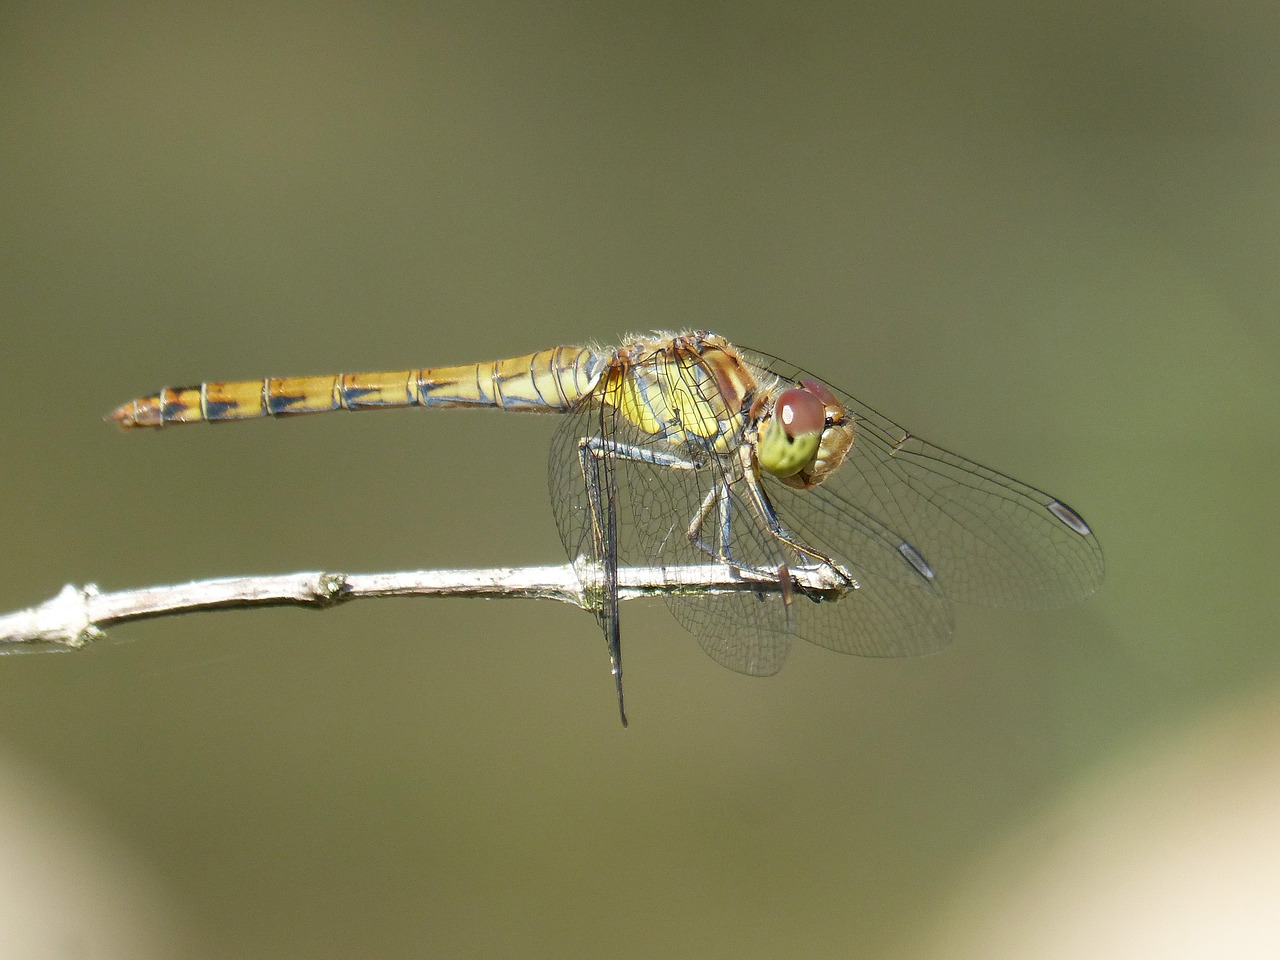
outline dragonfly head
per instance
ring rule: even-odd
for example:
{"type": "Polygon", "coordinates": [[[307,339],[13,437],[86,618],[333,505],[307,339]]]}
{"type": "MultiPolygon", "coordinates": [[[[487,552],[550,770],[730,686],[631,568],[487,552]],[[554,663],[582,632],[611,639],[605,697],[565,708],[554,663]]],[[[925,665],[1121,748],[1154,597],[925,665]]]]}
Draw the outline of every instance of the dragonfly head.
{"type": "Polygon", "coordinates": [[[815,380],[805,379],[795,386],[780,393],[761,425],[756,451],[760,467],[789,486],[799,489],[808,489],[819,484],[842,463],[854,440],[854,428],[843,405],[827,387],[815,380]]]}

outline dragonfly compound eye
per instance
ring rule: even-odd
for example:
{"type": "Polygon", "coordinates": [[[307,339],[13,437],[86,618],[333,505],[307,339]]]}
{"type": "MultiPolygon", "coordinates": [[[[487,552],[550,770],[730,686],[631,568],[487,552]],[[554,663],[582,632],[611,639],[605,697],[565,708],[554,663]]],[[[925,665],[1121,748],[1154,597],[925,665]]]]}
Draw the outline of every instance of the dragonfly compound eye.
{"type": "Polygon", "coordinates": [[[801,381],[801,387],[806,391],[816,397],[826,406],[831,407],[838,406],[839,402],[831,391],[825,385],[818,381],[813,379],[805,379],[801,381]]]}
{"type": "Polygon", "coordinates": [[[772,415],[768,420],[760,440],[757,452],[761,468],[780,479],[793,476],[812,464],[818,452],[826,417],[825,406],[821,398],[805,388],[785,390],[778,398],[772,415]]]}

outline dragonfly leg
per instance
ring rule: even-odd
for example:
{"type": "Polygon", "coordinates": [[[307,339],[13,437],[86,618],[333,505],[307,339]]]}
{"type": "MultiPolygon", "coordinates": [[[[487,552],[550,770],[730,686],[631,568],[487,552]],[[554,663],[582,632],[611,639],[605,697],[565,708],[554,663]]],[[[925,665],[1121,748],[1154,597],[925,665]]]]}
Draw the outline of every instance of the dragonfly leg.
{"type": "MultiPolygon", "coordinates": [[[[752,506],[759,520],[769,535],[792,550],[798,555],[811,561],[815,567],[825,567],[832,571],[852,589],[860,587],[857,581],[832,558],[801,543],[782,523],[761,482],[746,445],[739,451],[743,467],[742,478],[745,483],[752,506]]],[[[780,574],[791,580],[784,564],[780,569],[780,574]]],[[[788,592],[784,585],[784,593],[788,592]]]]}
{"type": "MultiPolygon", "coordinates": [[[[735,559],[732,547],[733,511],[732,481],[718,480],[713,488],[709,490],[690,522],[686,532],[687,539],[711,558],[727,564],[739,570],[744,570],[758,574],[767,572],[761,568],[744,565],[735,559]],[[716,530],[716,543],[714,547],[704,539],[703,532],[713,511],[717,513],[716,530]]],[[[789,604],[791,599],[791,580],[787,564],[781,561],[776,568],[780,582],[780,587],[784,602],[789,604]]],[[[774,518],[771,526],[766,520],[765,527],[775,539],[790,546],[791,541],[780,535],[784,530],[770,507],[769,514],[774,518]]]]}
{"type": "MultiPolygon", "coordinates": [[[[685,532],[686,538],[710,558],[742,568],[733,558],[731,546],[732,516],[732,499],[729,482],[720,479],[703,499],[685,532]],[[717,543],[713,547],[703,539],[702,532],[713,512],[717,513],[717,543]]],[[[608,457],[626,461],[644,463],[671,469],[694,471],[703,469],[705,465],[673,453],[613,441],[598,437],[586,437],[579,442],[579,456],[583,463],[584,479],[591,485],[590,472],[599,470],[596,463],[588,464],[588,458],[597,460],[608,457]]],[[[593,534],[599,532],[593,517],[593,534]]],[[[602,545],[597,541],[597,551],[602,545]]]]}
{"type": "Polygon", "coordinates": [[[704,498],[698,510],[691,520],[685,534],[687,539],[711,558],[734,566],[738,566],[733,559],[731,548],[731,501],[728,484],[719,480],[704,498]],[[718,542],[716,547],[709,546],[702,537],[702,531],[711,513],[718,508],[718,542]]]}
{"type": "Polygon", "coordinates": [[[578,440],[578,456],[590,506],[594,556],[597,561],[603,561],[609,547],[616,544],[616,529],[611,539],[602,528],[605,512],[602,508],[600,483],[601,463],[610,458],[631,462],[644,463],[671,469],[694,471],[701,467],[698,463],[670,452],[660,451],[595,436],[588,436],[578,440]]]}
{"type": "MultiPolygon", "coordinates": [[[[601,464],[611,458],[633,462],[646,463],[671,469],[695,470],[699,468],[698,464],[675,454],[622,443],[596,436],[587,436],[578,441],[578,456],[590,506],[594,556],[599,561],[606,557],[609,548],[616,543],[616,528],[611,538],[604,529],[605,505],[601,489],[601,464]]],[[[616,494],[616,490],[611,488],[610,493],[616,494]]]]}
{"type": "Polygon", "coordinates": [[[625,461],[645,463],[672,469],[697,470],[701,466],[696,462],[672,453],[606,439],[598,436],[583,437],[579,442],[580,456],[585,449],[595,458],[612,457],[625,461]]]}

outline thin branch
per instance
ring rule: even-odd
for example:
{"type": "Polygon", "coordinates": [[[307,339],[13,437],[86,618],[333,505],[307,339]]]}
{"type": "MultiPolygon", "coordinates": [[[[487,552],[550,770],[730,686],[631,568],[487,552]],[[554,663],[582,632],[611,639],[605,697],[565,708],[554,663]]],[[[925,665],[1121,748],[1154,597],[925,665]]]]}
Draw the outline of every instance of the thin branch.
{"type": "MultiPolygon", "coordinates": [[[[357,598],[423,596],[553,599],[594,611],[600,607],[601,583],[598,566],[583,562],[577,565],[360,574],[309,572],[284,575],[215,579],[107,593],[101,592],[96,585],[68,586],[47,602],[0,617],[0,653],[78,649],[102,637],[105,628],[127,621],[223,608],[294,605],[326,607],[357,598]]],[[[618,570],[620,600],[661,595],[787,592],[834,599],[857,585],[830,566],[772,571],[757,571],[720,564],[672,567],[626,568],[618,570]]]]}

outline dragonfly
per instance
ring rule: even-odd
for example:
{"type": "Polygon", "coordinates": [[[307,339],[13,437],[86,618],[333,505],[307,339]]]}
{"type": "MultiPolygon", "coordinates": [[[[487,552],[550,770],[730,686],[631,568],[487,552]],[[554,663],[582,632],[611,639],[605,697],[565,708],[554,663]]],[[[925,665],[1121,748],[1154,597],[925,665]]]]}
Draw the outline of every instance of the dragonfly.
{"type": "Polygon", "coordinates": [[[490,408],[561,415],[549,453],[549,490],[561,541],[574,567],[598,572],[595,611],[605,636],[624,727],[618,570],[632,565],[659,569],[716,564],[776,588],[719,593],[674,592],[666,598],[675,616],[715,661],[742,674],[767,677],[781,669],[795,636],[837,652],[868,657],[908,657],[936,652],[953,638],[955,603],[1032,608],[1064,606],[1088,598],[1102,581],[1104,565],[1099,541],[1084,518],[1061,499],[923,440],[849,394],[771,355],[742,348],[707,330],[630,336],[613,347],[561,345],[508,359],[401,371],[216,382],[160,390],[117,407],[108,417],[127,429],[401,407],[490,408]],[[799,581],[800,572],[819,573],[840,590],[812,590],[799,581]]]}

